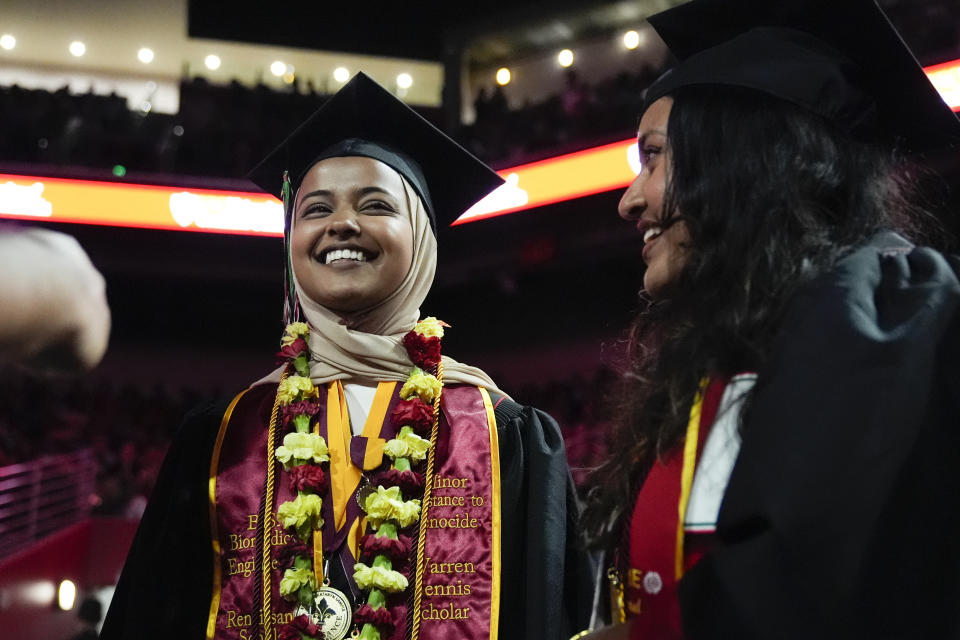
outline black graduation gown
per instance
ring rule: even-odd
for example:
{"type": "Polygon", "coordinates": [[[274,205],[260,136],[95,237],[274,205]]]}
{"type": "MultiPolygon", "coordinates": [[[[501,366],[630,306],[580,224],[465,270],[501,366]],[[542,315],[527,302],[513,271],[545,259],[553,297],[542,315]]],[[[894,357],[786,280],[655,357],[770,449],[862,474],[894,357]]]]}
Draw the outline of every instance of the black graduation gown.
{"type": "Polygon", "coordinates": [[[894,638],[938,639],[960,637],[960,299],[959,262],[929,249],[912,249],[896,235],[887,233],[843,259],[833,271],[800,293],[792,303],[770,366],[758,380],[741,448],[719,515],[715,547],[679,583],[685,634],[689,639],[894,638]]]}
{"type": "MultiPolygon", "coordinates": [[[[495,410],[498,433],[501,471],[501,568],[500,637],[507,640],[529,638],[565,639],[588,625],[593,574],[587,554],[577,545],[577,500],[565,458],[563,441],[557,424],[547,413],[503,399],[495,410]]],[[[103,640],[202,639],[205,635],[212,590],[212,555],[209,526],[208,478],[211,458],[226,402],[199,407],[189,414],[172,444],[128,556],[101,633],[103,640]]]]}

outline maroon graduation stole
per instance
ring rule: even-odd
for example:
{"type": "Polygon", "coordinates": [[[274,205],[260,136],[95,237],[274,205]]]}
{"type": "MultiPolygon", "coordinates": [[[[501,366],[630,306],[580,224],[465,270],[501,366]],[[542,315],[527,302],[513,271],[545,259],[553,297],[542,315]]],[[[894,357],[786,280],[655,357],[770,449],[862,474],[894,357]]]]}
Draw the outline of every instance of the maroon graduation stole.
{"type": "Polygon", "coordinates": [[[691,410],[685,442],[654,463],[637,496],[629,528],[629,564],[624,581],[624,606],[631,625],[631,638],[656,638],[660,640],[683,639],[682,625],[676,586],[684,573],[702,556],[702,549],[685,549],[684,520],[695,468],[718,409],[727,380],[711,379],[698,394],[691,410]]]}
{"type": "MultiPolygon", "coordinates": [[[[500,578],[500,476],[496,427],[492,405],[485,390],[461,384],[444,387],[434,475],[425,481],[432,483],[431,503],[423,508],[417,540],[422,571],[417,571],[418,547],[410,555],[411,608],[406,621],[400,621],[392,639],[409,638],[409,628],[418,629],[420,638],[496,638],[498,621],[500,578]]],[[[210,474],[210,511],[214,569],[214,581],[206,639],[275,640],[277,627],[292,620],[297,605],[280,596],[279,585],[286,566],[284,558],[298,537],[264,514],[266,463],[281,465],[272,455],[277,442],[268,447],[267,436],[278,385],[261,385],[238,395],[225,413],[215,445],[210,474]],[[270,611],[263,609],[263,591],[270,588],[270,611]],[[264,618],[269,618],[272,638],[264,638],[264,618]],[[266,519],[273,524],[268,532],[262,526],[266,519]]],[[[353,590],[352,574],[357,555],[357,541],[367,527],[355,495],[363,484],[359,474],[377,469],[382,462],[384,442],[395,436],[399,426],[386,419],[375,434],[369,421],[361,436],[334,432],[342,421],[331,412],[347,411],[339,384],[331,382],[320,398],[321,409],[314,429],[326,438],[331,455],[330,486],[323,496],[324,529],[314,534],[314,567],[321,581],[325,558],[336,556],[343,564],[353,590]]],[[[370,414],[388,415],[398,399],[399,384],[386,399],[379,389],[370,414]]],[[[279,477],[272,490],[274,508],[297,494],[279,477]]]]}

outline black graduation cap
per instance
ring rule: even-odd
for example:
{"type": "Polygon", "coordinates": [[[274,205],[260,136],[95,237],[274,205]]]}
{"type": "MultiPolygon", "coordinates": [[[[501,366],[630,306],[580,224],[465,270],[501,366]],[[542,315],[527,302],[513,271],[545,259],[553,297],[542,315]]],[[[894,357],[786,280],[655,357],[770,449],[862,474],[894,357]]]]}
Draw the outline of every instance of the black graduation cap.
{"type": "Polygon", "coordinates": [[[861,138],[899,143],[908,151],[924,151],[960,143],[960,121],[943,100],[875,0],[694,0],[649,17],[649,21],[681,64],[656,82],[645,97],[646,105],[681,86],[718,84],[751,88],[788,101],[834,121],[861,138]]]}
{"type": "Polygon", "coordinates": [[[366,156],[382,161],[403,175],[423,199],[435,230],[437,221],[447,224],[504,182],[495,172],[365,74],[358,73],[310,117],[299,126],[273,151],[248,173],[248,177],[264,191],[280,195],[283,172],[288,170],[295,190],[308,169],[319,160],[342,156],[366,156]]]}

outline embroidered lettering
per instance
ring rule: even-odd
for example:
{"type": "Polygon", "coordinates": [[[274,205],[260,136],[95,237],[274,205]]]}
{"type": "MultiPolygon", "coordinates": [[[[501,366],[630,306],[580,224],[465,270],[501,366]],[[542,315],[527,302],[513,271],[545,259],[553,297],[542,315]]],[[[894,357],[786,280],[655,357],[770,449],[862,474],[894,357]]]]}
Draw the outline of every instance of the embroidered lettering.
{"type": "Polygon", "coordinates": [[[227,565],[228,575],[237,575],[242,574],[245,578],[250,577],[255,569],[254,560],[252,559],[242,562],[237,561],[235,558],[227,558],[227,565]]]}
{"type": "Polygon", "coordinates": [[[248,516],[248,530],[256,530],[258,524],[259,518],[259,514],[252,514],[248,516]]]}
{"type": "Polygon", "coordinates": [[[475,565],[471,562],[431,562],[431,557],[426,557],[426,564],[431,574],[454,574],[475,573],[475,565]]]}
{"type": "Polygon", "coordinates": [[[252,625],[252,614],[240,614],[240,612],[231,610],[227,610],[227,628],[232,628],[247,627],[252,625]]]}
{"type": "Polygon", "coordinates": [[[432,603],[428,603],[427,607],[422,610],[422,618],[425,620],[436,620],[440,621],[453,620],[462,620],[469,619],[469,613],[470,607],[456,607],[452,602],[441,608],[436,608],[432,603]]]}
{"type": "Polygon", "coordinates": [[[255,544],[255,536],[249,536],[246,537],[235,534],[229,534],[230,542],[230,547],[232,551],[236,551],[242,549],[254,548],[255,544]]]}
{"type": "Polygon", "coordinates": [[[443,507],[450,507],[465,506],[465,496],[434,496],[424,501],[424,508],[443,507]]]}
{"type": "Polygon", "coordinates": [[[471,595],[472,589],[470,584],[464,584],[461,580],[457,580],[457,584],[452,584],[442,585],[444,584],[428,585],[424,585],[424,595],[432,597],[442,596],[447,597],[459,597],[471,595]]]}
{"type": "Polygon", "coordinates": [[[457,488],[462,489],[468,488],[469,482],[467,478],[452,478],[439,475],[435,476],[433,487],[435,489],[457,488]]]}
{"type": "Polygon", "coordinates": [[[474,529],[479,527],[480,523],[479,519],[470,516],[466,513],[462,513],[448,518],[427,518],[426,527],[434,529],[440,528],[459,529],[474,529]]]}

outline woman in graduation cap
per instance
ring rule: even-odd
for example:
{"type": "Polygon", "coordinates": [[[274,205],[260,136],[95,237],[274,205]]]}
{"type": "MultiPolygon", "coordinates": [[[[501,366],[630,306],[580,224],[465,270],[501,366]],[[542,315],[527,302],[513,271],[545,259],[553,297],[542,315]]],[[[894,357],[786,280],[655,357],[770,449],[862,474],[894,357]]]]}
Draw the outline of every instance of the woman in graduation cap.
{"type": "Polygon", "coordinates": [[[502,182],[496,174],[363,74],[359,74],[250,174],[266,191],[281,183],[286,213],[287,324],[281,347],[283,366],[224,405],[190,416],[173,446],[131,551],[104,628],[104,638],[341,639],[352,633],[368,640],[419,638],[563,638],[584,625],[577,589],[589,593],[589,567],[573,545],[575,506],[558,427],[548,415],[511,401],[484,372],[441,355],[445,323],[418,313],[436,270],[436,225],[458,215],[502,182]]]}
{"type": "Polygon", "coordinates": [[[649,19],[681,62],[648,90],[637,134],[643,169],[621,198],[619,212],[642,236],[646,306],[631,332],[631,355],[611,457],[595,476],[585,517],[594,540],[607,549],[614,625],[596,634],[596,638],[953,638],[960,632],[960,552],[955,539],[960,522],[960,392],[960,261],[909,241],[924,213],[916,208],[902,154],[960,142],[960,126],[873,0],[823,1],[695,0],[649,19]]]}

